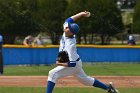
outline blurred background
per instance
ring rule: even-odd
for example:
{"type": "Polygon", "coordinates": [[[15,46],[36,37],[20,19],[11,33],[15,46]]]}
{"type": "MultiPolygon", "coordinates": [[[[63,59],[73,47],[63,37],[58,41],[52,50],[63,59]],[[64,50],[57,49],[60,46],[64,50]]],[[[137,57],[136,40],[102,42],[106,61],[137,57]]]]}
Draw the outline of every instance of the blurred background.
{"type": "Polygon", "coordinates": [[[89,11],[97,17],[92,16],[92,17],[80,20],[78,23],[80,26],[81,31],[80,32],[77,36],[77,43],[80,44],[99,44],[103,45],[116,44],[127,44],[128,37],[130,34],[134,36],[137,43],[139,46],[140,38],[140,34],[139,36],[140,30],[140,1],[138,0],[5,0],[0,0],[0,33],[3,37],[3,43],[6,44],[17,44],[22,45],[22,43],[25,37],[29,35],[37,36],[40,35],[44,45],[52,44],[55,45],[59,44],[59,37],[60,39],[63,32],[62,26],[65,19],[70,16],[82,11],[89,11]]]}
{"type": "MultiPolygon", "coordinates": [[[[118,80],[114,80],[116,81],[123,80],[129,82],[127,83],[124,88],[119,88],[120,93],[140,93],[140,82],[137,80],[140,80],[140,16],[140,0],[0,0],[0,81],[0,89],[1,93],[44,93],[45,88],[39,85],[37,79],[33,78],[30,81],[28,76],[47,76],[49,71],[56,66],[55,63],[56,59],[59,49],[58,50],[59,41],[63,32],[63,24],[65,19],[79,12],[84,11],[90,11],[92,14],[92,16],[88,18],[83,18],[77,22],[80,27],[80,33],[76,34],[77,40],[77,52],[80,56],[83,62],[83,68],[88,75],[93,76],[119,76],[118,80]],[[28,83],[33,80],[35,87],[28,87],[18,86],[22,84],[28,83]],[[24,76],[28,81],[24,80],[23,78],[19,79],[18,78],[12,79],[4,76],[24,76]],[[137,76],[135,79],[131,77],[127,78],[122,76],[137,76]],[[14,87],[7,87],[8,86],[18,84],[16,83],[21,83],[14,87]],[[7,83],[4,81],[8,81],[6,87],[1,87],[7,83]],[[128,87],[127,85],[131,85],[132,88],[128,87]],[[44,45],[40,46],[36,47],[36,45],[44,45]],[[23,44],[28,46],[29,47],[23,46],[23,44]],[[128,46],[133,45],[135,46],[128,46]]],[[[70,87],[64,88],[60,87],[55,89],[57,90],[53,93],[80,93],[85,93],[85,91],[89,93],[101,93],[101,91],[97,92],[99,90],[86,88],[81,87],[80,89],[74,87],[70,87]],[[78,90],[77,92],[74,90],[78,90]]],[[[65,86],[68,84],[63,81],[58,81],[65,86]]],[[[42,82],[43,78],[40,78],[39,82],[42,82]]],[[[45,87],[46,85],[46,81],[43,81],[45,87]]]]}

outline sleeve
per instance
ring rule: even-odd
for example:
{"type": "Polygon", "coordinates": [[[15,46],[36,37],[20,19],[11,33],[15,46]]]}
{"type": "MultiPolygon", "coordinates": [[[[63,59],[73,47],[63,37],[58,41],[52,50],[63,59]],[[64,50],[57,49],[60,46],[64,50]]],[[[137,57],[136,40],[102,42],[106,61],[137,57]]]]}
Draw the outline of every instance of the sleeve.
{"type": "Polygon", "coordinates": [[[66,19],[65,22],[74,23],[74,20],[70,17],[66,19]]]}
{"type": "Polygon", "coordinates": [[[68,23],[74,23],[74,20],[70,17],[66,19],[63,25],[64,30],[66,27],[68,27],[68,23]]]}

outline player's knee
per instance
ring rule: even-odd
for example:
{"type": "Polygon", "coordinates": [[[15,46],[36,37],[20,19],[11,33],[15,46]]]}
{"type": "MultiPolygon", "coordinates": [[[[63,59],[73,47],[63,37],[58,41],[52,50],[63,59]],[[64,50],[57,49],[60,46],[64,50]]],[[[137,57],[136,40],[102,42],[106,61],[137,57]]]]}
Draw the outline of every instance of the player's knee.
{"type": "Polygon", "coordinates": [[[53,77],[51,76],[55,74],[56,73],[52,70],[50,70],[48,74],[49,77],[53,77]]]}
{"type": "Polygon", "coordinates": [[[54,82],[55,83],[59,76],[58,73],[52,70],[50,72],[49,70],[48,79],[48,80],[54,82]]]}

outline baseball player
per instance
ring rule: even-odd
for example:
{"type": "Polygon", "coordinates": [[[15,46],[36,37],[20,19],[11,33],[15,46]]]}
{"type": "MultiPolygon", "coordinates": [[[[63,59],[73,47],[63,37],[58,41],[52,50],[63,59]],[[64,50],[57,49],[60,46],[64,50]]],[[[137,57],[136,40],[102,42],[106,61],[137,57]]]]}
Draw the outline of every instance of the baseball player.
{"type": "Polygon", "coordinates": [[[35,38],[31,35],[30,35],[26,37],[25,38],[23,41],[23,45],[28,46],[32,46],[34,39],[35,38]]]}
{"type": "Polygon", "coordinates": [[[43,45],[43,42],[40,34],[36,37],[35,37],[34,41],[33,41],[35,46],[38,45],[43,45]]]}
{"type": "Polygon", "coordinates": [[[130,34],[128,38],[128,45],[136,45],[135,39],[133,35],[130,34]]]}
{"type": "Polygon", "coordinates": [[[59,53],[57,59],[56,58],[56,63],[57,67],[49,71],[48,79],[47,84],[47,88],[46,93],[52,93],[54,87],[57,80],[58,79],[63,77],[72,75],[80,82],[88,86],[91,86],[101,88],[105,90],[109,93],[118,93],[116,89],[110,83],[109,85],[105,84],[94,78],[90,77],[86,75],[82,68],[82,62],[78,54],[77,55],[76,43],[75,34],[77,34],[78,33],[80,29],[78,25],[74,22],[83,17],[88,17],[90,16],[90,12],[88,12],[84,11],[86,12],[81,12],[66,19],[63,25],[63,30],[64,32],[62,37],[60,41],[59,53]]]}

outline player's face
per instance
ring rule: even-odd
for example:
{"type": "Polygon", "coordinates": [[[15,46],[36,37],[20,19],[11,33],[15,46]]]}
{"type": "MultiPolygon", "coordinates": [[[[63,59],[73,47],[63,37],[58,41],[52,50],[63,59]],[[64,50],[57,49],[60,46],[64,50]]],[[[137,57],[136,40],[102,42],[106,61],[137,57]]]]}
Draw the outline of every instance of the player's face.
{"type": "Polygon", "coordinates": [[[73,35],[74,34],[70,31],[69,27],[65,27],[64,32],[69,35],[73,35]]]}

